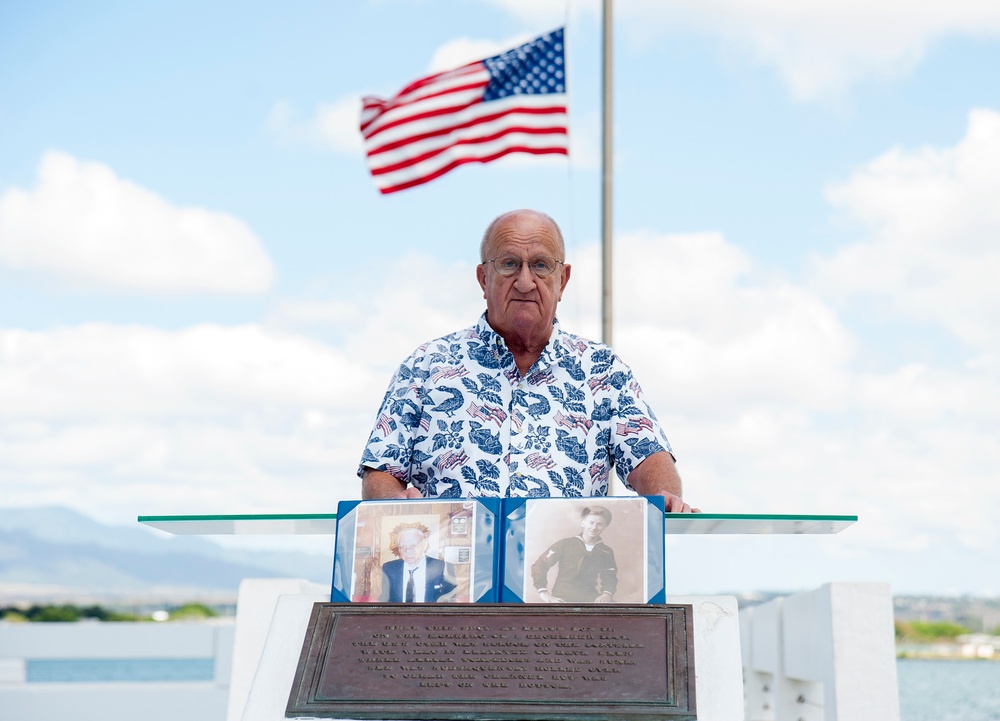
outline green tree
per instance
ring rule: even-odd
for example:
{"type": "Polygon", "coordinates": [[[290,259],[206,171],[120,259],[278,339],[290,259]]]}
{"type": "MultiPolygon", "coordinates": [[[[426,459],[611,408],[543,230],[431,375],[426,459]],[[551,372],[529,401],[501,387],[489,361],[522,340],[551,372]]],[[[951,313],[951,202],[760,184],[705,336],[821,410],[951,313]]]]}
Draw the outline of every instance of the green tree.
{"type": "Polygon", "coordinates": [[[78,608],[72,605],[62,605],[58,606],[32,607],[29,613],[29,620],[36,622],[78,622],[81,616],[78,608]]]}
{"type": "Polygon", "coordinates": [[[214,617],[218,615],[215,611],[203,604],[199,603],[189,603],[170,610],[170,620],[196,620],[214,617]]]}
{"type": "Polygon", "coordinates": [[[925,642],[943,640],[953,640],[960,635],[970,633],[969,629],[957,623],[949,621],[910,621],[897,624],[897,638],[901,638],[914,641],[925,642]]]}

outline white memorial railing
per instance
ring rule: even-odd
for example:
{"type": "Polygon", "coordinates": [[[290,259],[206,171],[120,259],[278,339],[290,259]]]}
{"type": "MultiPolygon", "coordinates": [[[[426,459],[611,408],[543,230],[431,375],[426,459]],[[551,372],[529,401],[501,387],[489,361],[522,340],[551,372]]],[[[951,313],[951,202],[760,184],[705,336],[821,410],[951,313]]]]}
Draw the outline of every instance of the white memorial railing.
{"type": "Polygon", "coordinates": [[[815,590],[775,599],[740,611],[740,622],[746,721],[898,721],[900,717],[896,668],[892,601],[888,586],[883,584],[832,583],[815,590]]]}
{"type": "Polygon", "coordinates": [[[228,701],[234,631],[232,619],[207,622],[152,622],[0,623],[0,718],[4,721],[105,721],[140,718],[144,721],[222,721],[228,701]],[[133,662],[140,664],[177,659],[211,662],[213,678],[202,681],[31,681],[30,667],[33,662],[64,662],[86,666],[96,661],[133,662]]]}

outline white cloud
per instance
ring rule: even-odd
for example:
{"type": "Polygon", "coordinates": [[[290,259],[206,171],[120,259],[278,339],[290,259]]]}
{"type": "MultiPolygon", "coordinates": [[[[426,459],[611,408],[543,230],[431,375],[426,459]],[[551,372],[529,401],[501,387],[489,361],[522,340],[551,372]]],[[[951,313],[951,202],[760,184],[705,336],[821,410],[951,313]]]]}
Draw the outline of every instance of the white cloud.
{"type": "Polygon", "coordinates": [[[255,512],[335,510],[337,499],[355,497],[359,488],[354,471],[377,404],[389,375],[347,356],[343,351],[300,336],[250,325],[232,327],[203,325],[172,332],[143,327],[91,324],[42,332],[0,330],[0,479],[5,505],[67,504],[106,520],[127,524],[140,514],[255,512]]]}
{"type": "Polygon", "coordinates": [[[818,282],[841,295],[875,296],[903,317],[938,323],[969,345],[996,352],[1000,335],[1000,292],[995,279],[1000,276],[1000,250],[995,243],[1000,233],[1000,114],[991,109],[970,112],[967,135],[951,148],[892,149],[866,165],[845,182],[831,186],[826,193],[832,204],[861,223],[868,238],[843,248],[831,257],[814,259],[818,282]]]}
{"type": "MultiPolygon", "coordinates": [[[[705,509],[727,512],[860,514],[864,523],[846,543],[871,548],[918,550],[947,538],[969,548],[985,549],[1000,540],[1000,533],[990,519],[1000,512],[1000,500],[988,494],[1000,456],[995,434],[1000,405],[1000,381],[995,364],[984,361],[954,370],[910,365],[879,372],[861,369],[854,363],[861,342],[816,291],[767,274],[717,233],[673,236],[645,232],[619,235],[615,252],[615,348],[632,366],[676,449],[690,500],[705,509]]],[[[578,306],[581,318],[598,317],[598,248],[590,246],[576,254],[566,311],[578,306]]],[[[571,312],[560,312],[565,326],[594,336],[598,328],[573,322],[571,312]]]]}
{"type": "Polygon", "coordinates": [[[493,56],[519,46],[537,37],[538,33],[521,33],[500,41],[487,39],[459,38],[446,43],[435,50],[426,74],[432,74],[456,68],[466,64],[493,56]]]}
{"type": "MultiPolygon", "coordinates": [[[[844,368],[853,354],[853,340],[831,311],[818,298],[782,279],[765,277],[739,249],[727,243],[719,234],[667,235],[641,232],[617,236],[615,243],[615,347],[634,365],[649,369],[649,375],[664,379],[662,387],[672,403],[692,413],[726,412],[749,403],[790,403],[830,409],[839,407],[846,383],[844,368]]],[[[574,276],[567,300],[599,298],[597,249],[593,247],[580,254],[574,263],[574,276]]],[[[597,317],[598,307],[592,302],[582,310],[585,317],[597,317]]]]}
{"type": "Polygon", "coordinates": [[[412,255],[382,269],[391,278],[412,278],[442,289],[433,302],[413,284],[389,283],[374,303],[358,301],[370,276],[340,286],[344,294],[326,301],[288,301],[262,325],[221,326],[207,323],[175,331],[95,323],[44,331],[0,329],[0,485],[5,505],[67,504],[105,520],[128,524],[139,514],[333,511],[339,499],[358,497],[355,470],[379,402],[395,366],[421,342],[471,323],[483,308],[473,266],[412,255]],[[331,325],[343,335],[337,345],[322,343],[286,328],[319,327],[331,325]]]}
{"type": "MultiPolygon", "coordinates": [[[[485,0],[489,4],[497,6],[521,20],[534,26],[549,24],[553,27],[565,21],[567,14],[567,3],[563,0],[485,0]]],[[[571,10],[580,9],[592,13],[598,12],[600,6],[597,0],[578,0],[572,4],[571,10]]]]}
{"type": "Polygon", "coordinates": [[[366,366],[338,350],[300,336],[264,329],[258,325],[224,326],[205,324],[171,332],[148,327],[87,324],[48,331],[0,330],[0,418],[53,420],[131,417],[135,418],[213,415],[267,407],[282,409],[331,408],[356,400],[373,378],[366,366]]]}
{"type": "Polygon", "coordinates": [[[270,288],[274,268],[256,236],[243,222],[227,214],[198,208],[174,206],[153,192],[117,176],[111,168],[99,163],[83,162],[63,153],[47,152],[40,162],[38,187],[30,191],[11,189],[0,196],[0,264],[13,268],[51,273],[73,282],[128,291],[164,292],[259,293],[270,288]]]}
{"type": "Polygon", "coordinates": [[[332,102],[319,104],[311,117],[302,119],[298,117],[297,111],[286,101],[279,101],[272,109],[267,122],[268,129],[281,144],[304,143],[350,155],[361,156],[363,152],[363,140],[359,129],[362,93],[346,96],[332,102]]]}
{"type": "MultiPolygon", "coordinates": [[[[860,81],[898,76],[912,70],[933,44],[956,34],[977,38],[1000,36],[1000,5],[989,0],[956,0],[952,2],[893,0],[812,0],[805,2],[794,0],[627,0],[614,4],[614,21],[617,32],[626,34],[630,42],[655,42],[667,33],[698,31],[721,39],[727,49],[748,54],[764,65],[774,67],[795,97],[802,100],[824,99],[838,96],[860,81]]],[[[528,0],[487,0],[532,26],[560,22],[565,18],[565,3],[554,0],[535,2],[528,0]]],[[[599,3],[585,2],[576,7],[577,12],[595,18],[599,13],[599,3]]]]}
{"type": "Polygon", "coordinates": [[[806,3],[783,0],[672,0],[637,0],[620,6],[634,32],[650,34],[650,27],[661,29],[688,27],[708,32],[754,55],[761,63],[775,67],[796,98],[810,100],[839,95],[859,81],[897,76],[911,70],[932,44],[951,35],[1000,36],[1000,5],[982,0],[957,0],[953,2],[890,0],[816,0],[806,3]]]}
{"type": "MultiPolygon", "coordinates": [[[[353,472],[392,368],[420,342],[471,324],[484,307],[471,264],[442,262],[417,253],[385,264],[384,277],[412,279],[407,283],[384,284],[377,298],[360,292],[370,273],[348,274],[328,298],[285,303],[262,325],[202,325],[173,332],[97,324],[40,332],[5,330],[0,335],[0,475],[5,503],[59,501],[106,518],[115,508],[122,523],[141,514],[326,510],[359,492],[353,472]],[[322,343],[302,335],[328,326],[340,334],[336,342],[322,343]]],[[[995,363],[982,362],[957,370],[909,365],[878,373],[854,367],[857,340],[822,298],[782,277],[769,275],[717,233],[674,236],[640,232],[620,235],[616,250],[616,348],[633,368],[676,448],[689,499],[708,511],[860,514],[863,523],[836,542],[844,553],[889,549],[914,553],[944,543],[980,550],[996,547],[1000,501],[989,492],[1000,457],[995,435],[1000,387],[995,363]]],[[[589,244],[573,252],[574,276],[559,316],[565,328],[593,337],[599,249],[589,244]]]]}

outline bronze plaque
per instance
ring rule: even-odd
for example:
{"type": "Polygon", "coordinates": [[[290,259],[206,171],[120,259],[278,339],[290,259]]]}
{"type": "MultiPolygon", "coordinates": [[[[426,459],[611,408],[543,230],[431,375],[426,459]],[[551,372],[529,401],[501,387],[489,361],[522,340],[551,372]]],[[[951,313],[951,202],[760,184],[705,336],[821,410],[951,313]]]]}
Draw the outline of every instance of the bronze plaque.
{"type": "Polygon", "coordinates": [[[584,720],[625,719],[636,721],[696,719],[693,644],[693,620],[690,606],[664,605],[432,604],[374,604],[318,603],[313,607],[285,716],[353,719],[584,720]]]}

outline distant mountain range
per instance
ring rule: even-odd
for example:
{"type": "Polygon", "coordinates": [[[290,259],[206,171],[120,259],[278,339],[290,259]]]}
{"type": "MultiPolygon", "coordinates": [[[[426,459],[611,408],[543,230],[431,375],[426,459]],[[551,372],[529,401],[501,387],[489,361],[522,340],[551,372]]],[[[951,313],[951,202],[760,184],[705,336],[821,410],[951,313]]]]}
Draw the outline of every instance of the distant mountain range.
{"type": "Polygon", "coordinates": [[[201,538],[185,536],[162,538],[138,525],[134,528],[103,525],[66,507],[36,508],[0,508],[0,604],[26,600],[129,597],[136,598],[184,598],[197,596],[234,597],[242,578],[298,578],[329,584],[333,555],[230,549],[201,538]]]}

